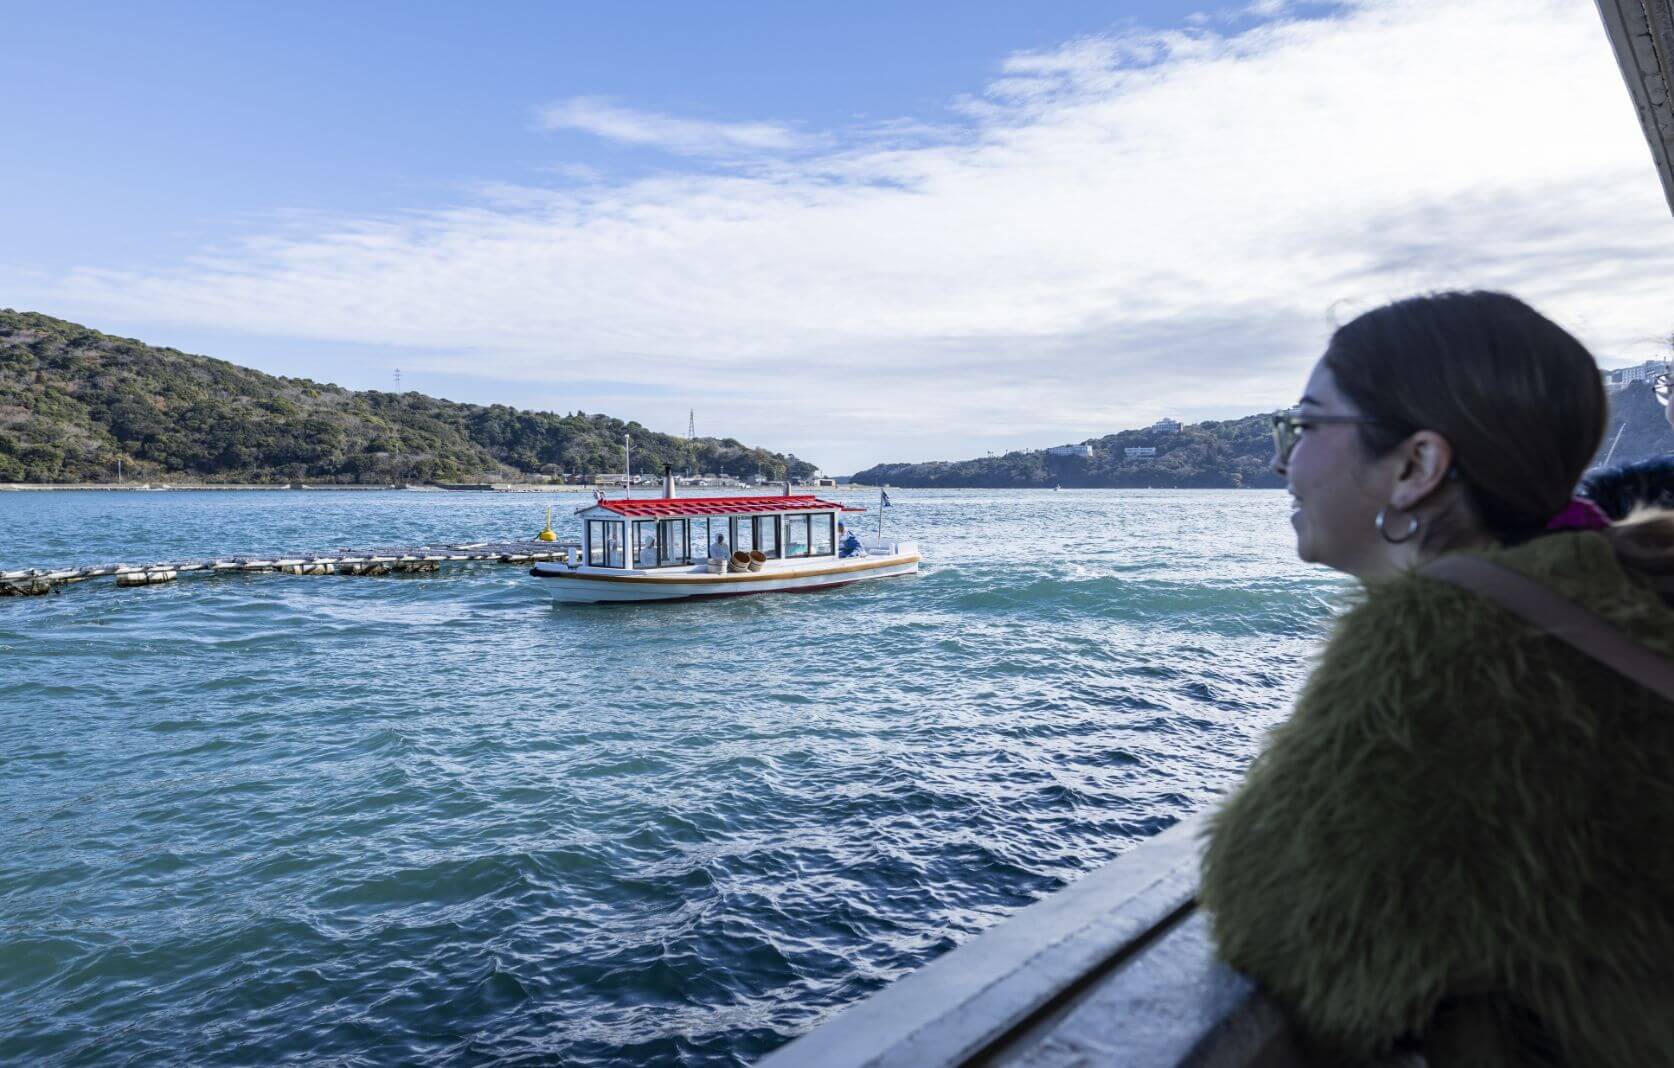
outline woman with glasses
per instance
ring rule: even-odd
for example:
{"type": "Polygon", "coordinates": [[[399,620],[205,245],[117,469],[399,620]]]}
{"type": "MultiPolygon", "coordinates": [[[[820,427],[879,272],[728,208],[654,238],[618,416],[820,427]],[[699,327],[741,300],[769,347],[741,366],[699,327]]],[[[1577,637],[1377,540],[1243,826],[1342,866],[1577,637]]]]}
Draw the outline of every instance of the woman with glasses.
{"type": "Polygon", "coordinates": [[[1607,407],[1595,361],[1575,338],[1512,296],[1473,291],[1412,298],[1370,312],[1339,328],[1313,370],[1298,408],[1275,418],[1276,469],[1288,482],[1298,555],[1361,580],[1286,723],[1280,726],[1208,829],[1202,893],[1222,956],[1263,984],[1292,1014],[1303,1042],[1320,1063],[1345,1064],[1417,1046],[1431,1065],[1674,1065],[1674,703],[1487,598],[1439,577],[1441,560],[1461,554],[1489,560],[1586,609],[1651,656],[1674,657],[1674,513],[1614,526],[1570,495],[1602,439],[1607,407]]]}

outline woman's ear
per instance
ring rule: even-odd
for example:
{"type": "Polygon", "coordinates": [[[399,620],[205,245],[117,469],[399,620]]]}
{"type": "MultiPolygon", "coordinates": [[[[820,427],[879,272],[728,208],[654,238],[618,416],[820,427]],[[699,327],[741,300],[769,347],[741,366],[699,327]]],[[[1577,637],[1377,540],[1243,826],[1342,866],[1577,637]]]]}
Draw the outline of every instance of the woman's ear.
{"type": "Polygon", "coordinates": [[[1413,434],[1396,449],[1398,464],[1389,502],[1397,510],[1409,511],[1431,496],[1447,479],[1453,467],[1453,451],[1450,443],[1437,432],[1422,430],[1413,434]]]}

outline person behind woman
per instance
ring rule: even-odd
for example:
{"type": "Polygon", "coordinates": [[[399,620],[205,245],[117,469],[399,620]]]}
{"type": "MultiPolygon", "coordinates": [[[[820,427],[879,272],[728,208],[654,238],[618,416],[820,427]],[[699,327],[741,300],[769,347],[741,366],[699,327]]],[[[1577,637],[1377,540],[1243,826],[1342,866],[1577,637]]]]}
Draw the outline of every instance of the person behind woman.
{"type": "MultiPolygon", "coordinates": [[[[1648,506],[1667,508],[1674,507],[1674,452],[1588,474],[1583,484],[1582,493],[1612,518],[1625,518],[1638,508],[1648,506]]],[[[1652,384],[1653,395],[1662,406],[1670,427],[1674,430],[1674,366],[1657,375],[1652,384]]]]}
{"type": "Polygon", "coordinates": [[[1304,1044],[1321,1063],[1349,1063],[1417,1045],[1432,1065],[1674,1065],[1674,705],[1488,601],[1419,570],[1445,553],[1473,552],[1537,580],[1663,656],[1674,655],[1674,513],[1648,513],[1625,525],[1570,506],[1572,491],[1598,445],[1607,415],[1596,363],[1579,341],[1517,299],[1497,292],[1456,292],[1406,299],[1365,314],[1339,328],[1311,374],[1299,409],[1275,422],[1300,556],[1363,581],[1354,603],[1339,619],[1287,722],[1274,730],[1241,787],[1208,823],[1202,894],[1222,957],[1263,984],[1291,1013],[1304,1044]]]}

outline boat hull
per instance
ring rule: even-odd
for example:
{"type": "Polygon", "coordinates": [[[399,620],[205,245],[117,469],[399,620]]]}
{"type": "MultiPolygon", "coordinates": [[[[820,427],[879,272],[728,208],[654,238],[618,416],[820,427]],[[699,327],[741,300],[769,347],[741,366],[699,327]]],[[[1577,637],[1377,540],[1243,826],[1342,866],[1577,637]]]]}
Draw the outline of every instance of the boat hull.
{"type": "Polygon", "coordinates": [[[547,581],[556,600],[567,603],[633,603],[729,597],[763,593],[811,592],[873,579],[909,575],[918,572],[920,557],[916,551],[852,559],[831,559],[816,565],[770,567],[759,572],[716,574],[695,571],[603,573],[601,569],[572,568],[563,564],[537,564],[529,574],[547,581]]]}

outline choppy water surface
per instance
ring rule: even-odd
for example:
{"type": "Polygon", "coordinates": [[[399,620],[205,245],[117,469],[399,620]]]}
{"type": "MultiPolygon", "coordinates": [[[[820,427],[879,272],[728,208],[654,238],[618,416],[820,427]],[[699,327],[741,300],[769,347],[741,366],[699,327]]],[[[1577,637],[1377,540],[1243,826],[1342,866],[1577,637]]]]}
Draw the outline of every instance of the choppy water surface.
{"type": "MultiPolygon", "coordinates": [[[[131,591],[101,582],[0,606],[0,1060],[73,1063],[428,1062],[743,1064],[1196,809],[1231,784],[1298,684],[1336,583],[1293,560],[1285,497],[1274,492],[897,492],[888,525],[922,542],[925,574],[816,594],[621,608],[558,607],[520,567],[488,566],[419,577],[214,577],[131,591]]],[[[274,493],[0,494],[0,568],[528,535],[555,498],[524,495],[274,493]]]]}

